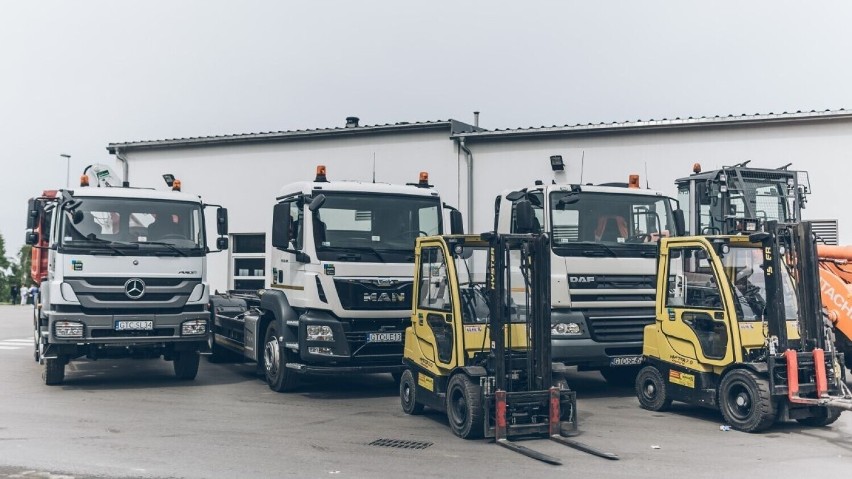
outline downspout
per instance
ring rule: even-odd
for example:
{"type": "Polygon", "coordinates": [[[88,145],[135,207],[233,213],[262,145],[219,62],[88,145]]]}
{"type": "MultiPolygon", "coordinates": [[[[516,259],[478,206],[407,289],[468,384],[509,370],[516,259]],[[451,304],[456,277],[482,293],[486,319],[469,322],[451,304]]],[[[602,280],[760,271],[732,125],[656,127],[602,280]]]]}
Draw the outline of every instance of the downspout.
{"type": "Polygon", "coordinates": [[[129,167],[128,162],[126,158],[120,149],[116,148],[115,151],[115,156],[117,160],[122,163],[122,187],[129,187],[129,167]]]}
{"type": "Polygon", "coordinates": [[[468,221],[467,232],[468,234],[473,233],[474,224],[473,221],[474,216],[473,195],[473,156],[471,151],[465,144],[465,138],[461,137],[459,140],[459,146],[465,153],[467,165],[467,215],[468,221]]]}

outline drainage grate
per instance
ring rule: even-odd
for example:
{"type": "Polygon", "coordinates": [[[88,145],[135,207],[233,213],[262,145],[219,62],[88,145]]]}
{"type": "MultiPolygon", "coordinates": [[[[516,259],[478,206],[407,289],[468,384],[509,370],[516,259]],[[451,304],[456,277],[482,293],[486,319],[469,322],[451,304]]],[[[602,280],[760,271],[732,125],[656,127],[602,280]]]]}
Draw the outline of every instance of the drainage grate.
{"type": "Polygon", "coordinates": [[[368,444],[374,446],[409,449],[424,449],[429,447],[434,443],[430,442],[427,442],[404,440],[380,438],[368,444]]]}

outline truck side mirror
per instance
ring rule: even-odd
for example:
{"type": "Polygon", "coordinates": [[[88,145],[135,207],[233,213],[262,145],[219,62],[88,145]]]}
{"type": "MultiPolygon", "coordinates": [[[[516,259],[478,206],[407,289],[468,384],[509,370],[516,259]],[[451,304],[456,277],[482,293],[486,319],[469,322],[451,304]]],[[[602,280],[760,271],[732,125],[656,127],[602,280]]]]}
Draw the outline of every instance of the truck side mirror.
{"type": "Polygon", "coordinates": [[[39,210],[35,198],[28,199],[27,218],[27,229],[33,229],[36,227],[39,214],[39,210]]]}
{"type": "Polygon", "coordinates": [[[450,221],[450,233],[454,235],[459,235],[464,234],[463,218],[461,212],[455,209],[450,211],[449,215],[450,221]]]}
{"type": "Polygon", "coordinates": [[[228,249],[229,247],[229,238],[226,236],[221,236],[217,238],[216,243],[217,249],[223,251],[228,249]]]}
{"type": "Polygon", "coordinates": [[[26,235],[25,242],[27,245],[34,246],[38,244],[39,242],[39,234],[35,232],[30,230],[31,231],[27,231],[26,235]]]}
{"type": "Polygon", "coordinates": [[[279,203],[274,206],[273,214],[272,243],[273,247],[283,250],[289,249],[291,236],[290,231],[291,224],[290,203],[279,203]]]}
{"type": "Polygon", "coordinates": [[[313,198],[309,205],[309,210],[313,212],[317,210],[322,207],[322,206],[326,200],[326,196],[322,194],[319,194],[313,198]]]}
{"type": "MultiPolygon", "coordinates": [[[[216,214],[217,220],[217,231],[218,235],[223,236],[228,235],[228,216],[227,209],[223,207],[219,207],[216,214]]],[[[219,248],[222,249],[227,249],[225,248],[219,248]]]]}
{"type": "Polygon", "coordinates": [[[517,202],[515,208],[516,221],[515,223],[517,233],[532,233],[536,232],[534,222],[535,218],[532,206],[529,200],[524,199],[517,202]]]}
{"type": "Polygon", "coordinates": [[[674,224],[676,236],[683,236],[686,234],[685,219],[683,210],[678,208],[674,210],[673,214],[674,218],[674,224]]]}

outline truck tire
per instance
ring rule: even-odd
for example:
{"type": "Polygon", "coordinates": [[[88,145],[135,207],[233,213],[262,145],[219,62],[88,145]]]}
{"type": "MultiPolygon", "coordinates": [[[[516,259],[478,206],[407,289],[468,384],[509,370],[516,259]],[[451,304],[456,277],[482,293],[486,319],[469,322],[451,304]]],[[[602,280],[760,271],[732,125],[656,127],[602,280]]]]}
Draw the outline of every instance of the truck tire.
{"type": "Polygon", "coordinates": [[[464,439],[477,439],[483,436],[484,407],[481,400],[480,387],[476,385],[465,374],[461,373],[451,377],[448,385],[446,398],[447,404],[447,414],[450,426],[454,434],[464,439]]]}
{"type": "Polygon", "coordinates": [[[45,385],[60,385],[64,382],[65,366],[65,360],[61,357],[56,358],[45,358],[44,361],[42,373],[42,378],[45,385]]]}
{"type": "Polygon", "coordinates": [[[720,381],[718,402],[722,415],[727,423],[735,429],[745,432],[759,432],[768,428],[776,421],[776,408],[769,391],[769,384],[767,380],[759,378],[754,372],[746,369],[735,369],[726,373],[720,381]]]}
{"type": "Polygon", "coordinates": [[[294,390],[298,385],[298,378],[295,372],[290,370],[286,367],[287,359],[289,353],[279,340],[279,332],[277,327],[273,321],[267,328],[264,343],[263,361],[265,372],[265,376],[268,386],[273,390],[279,392],[285,392],[294,390]]]}
{"type": "Polygon", "coordinates": [[[607,367],[600,370],[601,375],[603,376],[609,385],[616,387],[633,387],[635,383],[640,367],[636,366],[622,366],[620,367],[607,367]]]}
{"type": "Polygon", "coordinates": [[[654,411],[664,411],[670,408],[672,400],[667,393],[667,385],[665,380],[659,370],[656,367],[648,365],[641,369],[638,374],[635,381],[635,390],[639,401],[642,408],[654,411]]]}
{"type": "Polygon", "coordinates": [[[410,415],[421,415],[424,409],[424,405],[417,401],[417,391],[413,373],[410,369],[406,369],[402,374],[399,381],[400,401],[404,413],[410,415]]]}
{"type": "Polygon", "coordinates": [[[833,409],[823,407],[825,415],[823,416],[815,416],[797,419],[800,424],[811,427],[823,427],[834,423],[840,416],[840,411],[833,409]]]}
{"type": "Polygon", "coordinates": [[[199,368],[200,356],[199,352],[195,351],[177,351],[173,361],[174,371],[177,378],[181,380],[191,380],[195,379],[199,368]]]}

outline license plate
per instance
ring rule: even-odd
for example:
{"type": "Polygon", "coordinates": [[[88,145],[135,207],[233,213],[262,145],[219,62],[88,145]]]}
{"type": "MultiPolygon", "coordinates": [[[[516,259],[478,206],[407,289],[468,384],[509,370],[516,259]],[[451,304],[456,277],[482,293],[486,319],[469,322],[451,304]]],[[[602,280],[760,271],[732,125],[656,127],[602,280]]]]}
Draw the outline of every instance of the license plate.
{"type": "Polygon", "coordinates": [[[369,342],[402,342],[402,332],[390,332],[388,333],[369,333],[367,338],[369,342]]]}
{"type": "Polygon", "coordinates": [[[115,330],[118,331],[141,330],[153,330],[153,321],[149,320],[126,320],[122,321],[115,321],[115,330]]]}
{"type": "Polygon", "coordinates": [[[643,356],[639,355],[633,356],[623,356],[615,357],[611,358],[610,363],[610,367],[620,366],[624,366],[639,365],[643,363],[643,356]]]}

